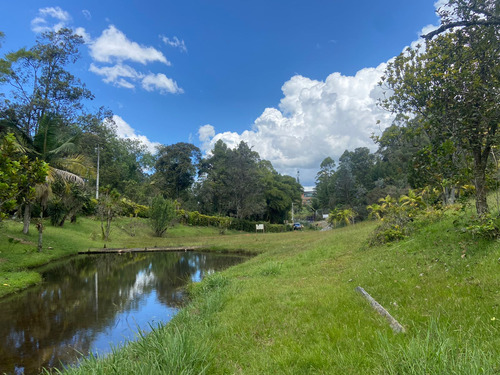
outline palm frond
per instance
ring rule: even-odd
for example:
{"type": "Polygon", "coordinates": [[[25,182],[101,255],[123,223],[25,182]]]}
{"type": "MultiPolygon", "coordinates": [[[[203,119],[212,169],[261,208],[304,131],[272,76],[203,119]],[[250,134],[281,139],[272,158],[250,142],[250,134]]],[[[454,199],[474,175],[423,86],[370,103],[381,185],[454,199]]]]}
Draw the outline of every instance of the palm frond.
{"type": "Polygon", "coordinates": [[[55,176],[59,177],[65,181],[72,182],[76,183],[80,185],[84,185],[85,181],[79,176],[73,173],[60,169],[52,167],[51,166],[50,171],[55,176]]]}
{"type": "Polygon", "coordinates": [[[65,142],[59,146],[49,151],[48,154],[52,157],[59,155],[63,153],[71,153],[75,152],[76,148],[76,145],[70,140],[65,142]]]}
{"type": "Polygon", "coordinates": [[[68,171],[74,174],[81,176],[90,177],[94,177],[95,171],[91,161],[83,155],[73,155],[62,158],[58,158],[52,161],[51,165],[59,169],[68,171]]]}

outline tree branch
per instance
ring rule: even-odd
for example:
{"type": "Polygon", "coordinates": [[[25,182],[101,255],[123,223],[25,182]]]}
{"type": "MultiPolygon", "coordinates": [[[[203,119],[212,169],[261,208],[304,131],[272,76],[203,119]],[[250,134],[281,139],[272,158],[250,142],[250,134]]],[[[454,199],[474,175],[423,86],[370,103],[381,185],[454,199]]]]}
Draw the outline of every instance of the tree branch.
{"type": "Polygon", "coordinates": [[[439,26],[439,28],[424,35],[421,35],[424,39],[429,40],[435,36],[440,34],[449,29],[456,27],[484,26],[491,26],[500,25],[500,19],[493,20],[487,20],[465,21],[461,21],[451,22],[447,24],[439,26]]]}

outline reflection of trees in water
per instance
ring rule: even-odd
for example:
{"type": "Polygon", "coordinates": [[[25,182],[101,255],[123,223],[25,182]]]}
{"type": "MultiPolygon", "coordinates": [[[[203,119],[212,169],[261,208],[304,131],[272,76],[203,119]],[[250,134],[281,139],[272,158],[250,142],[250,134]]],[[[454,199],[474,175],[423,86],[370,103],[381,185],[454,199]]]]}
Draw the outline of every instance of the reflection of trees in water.
{"type": "Polygon", "coordinates": [[[87,354],[96,336],[114,322],[116,315],[124,311],[137,308],[143,298],[155,290],[159,301],[168,306],[179,306],[183,300],[179,289],[194,277],[202,277],[209,270],[217,270],[230,265],[234,262],[224,263],[221,257],[190,253],[158,253],[152,254],[140,253],[132,254],[128,253],[119,255],[112,254],[78,257],[45,272],[44,277],[46,281],[42,288],[33,288],[17,298],[11,298],[0,303],[3,318],[0,322],[0,373],[6,371],[13,372],[16,366],[21,367],[25,366],[26,372],[32,372],[43,366],[54,367],[61,361],[69,364],[75,356],[75,351],[87,354]]]}

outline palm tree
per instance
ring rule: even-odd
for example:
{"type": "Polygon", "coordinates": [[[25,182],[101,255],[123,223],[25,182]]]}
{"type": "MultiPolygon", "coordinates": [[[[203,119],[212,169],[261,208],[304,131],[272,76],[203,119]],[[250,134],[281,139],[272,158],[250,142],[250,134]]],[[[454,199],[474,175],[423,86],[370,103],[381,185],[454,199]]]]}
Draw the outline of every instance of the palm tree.
{"type": "MultiPolygon", "coordinates": [[[[49,172],[45,183],[37,185],[37,199],[41,204],[43,208],[52,196],[51,184],[57,179],[67,183],[72,182],[80,185],[84,185],[84,179],[80,176],[88,176],[93,173],[93,168],[87,159],[84,156],[76,154],[75,135],[68,134],[71,129],[68,125],[64,124],[62,120],[53,114],[45,114],[42,118],[38,127],[38,131],[34,137],[32,142],[26,137],[24,137],[24,150],[29,156],[33,158],[37,157],[49,164],[49,172]]],[[[23,233],[28,234],[31,216],[31,210],[33,201],[25,201],[23,233]]]]}

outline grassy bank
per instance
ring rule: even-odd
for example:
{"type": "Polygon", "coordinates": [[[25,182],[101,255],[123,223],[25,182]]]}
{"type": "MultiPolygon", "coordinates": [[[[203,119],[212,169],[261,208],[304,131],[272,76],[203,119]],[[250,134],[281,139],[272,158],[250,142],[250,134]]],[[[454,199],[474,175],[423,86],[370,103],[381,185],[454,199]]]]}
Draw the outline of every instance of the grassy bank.
{"type": "Polygon", "coordinates": [[[112,248],[123,248],[164,246],[203,245],[212,237],[220,237],[217,229],[179,226],[169,229],[166,236],[162,238],[154,237],[147,221],[142,219],[120,218],[114,221],[109,241],[101,241],[101,235],[100,222],[89,218],[80,218],[77,223],[66,223],[63,228],[53,227],[46,220],[43,235],[43,252],[37,252],[38,234],[37,229],[32,226],[28,235],[22,234],[22,223],[13,221],[3,221],[0,226],[0,297],[26,288],[41,281],[41,277],[35,268],[57,259],[76,254],[87,249],[107,247],[112,248]]]}
{"type": "Polygon", "coordinates": [[[205,237],[204,243],[218,249],[241,248],[262,252],[259,256],[222,273],[213,275],[203,282],[192,287],[193,302],[166,326],[157,328],[151,334],[102,360],[91,359],[69,372],[76,374],[118,373],[223,374],[306,374],[498,374],[500,369],[500,246],[498,242],[488,242],[464,237],[453,229],[450,218],[427,226],[412,238],[390,246],[369,248],[363,245],[374,224],[367,223],[329,232],[313,232],[205,237]],[[405,334],[394,334],[383,317],[379,317],[354,289],[361,285],[407,329],[405,334]]]}

